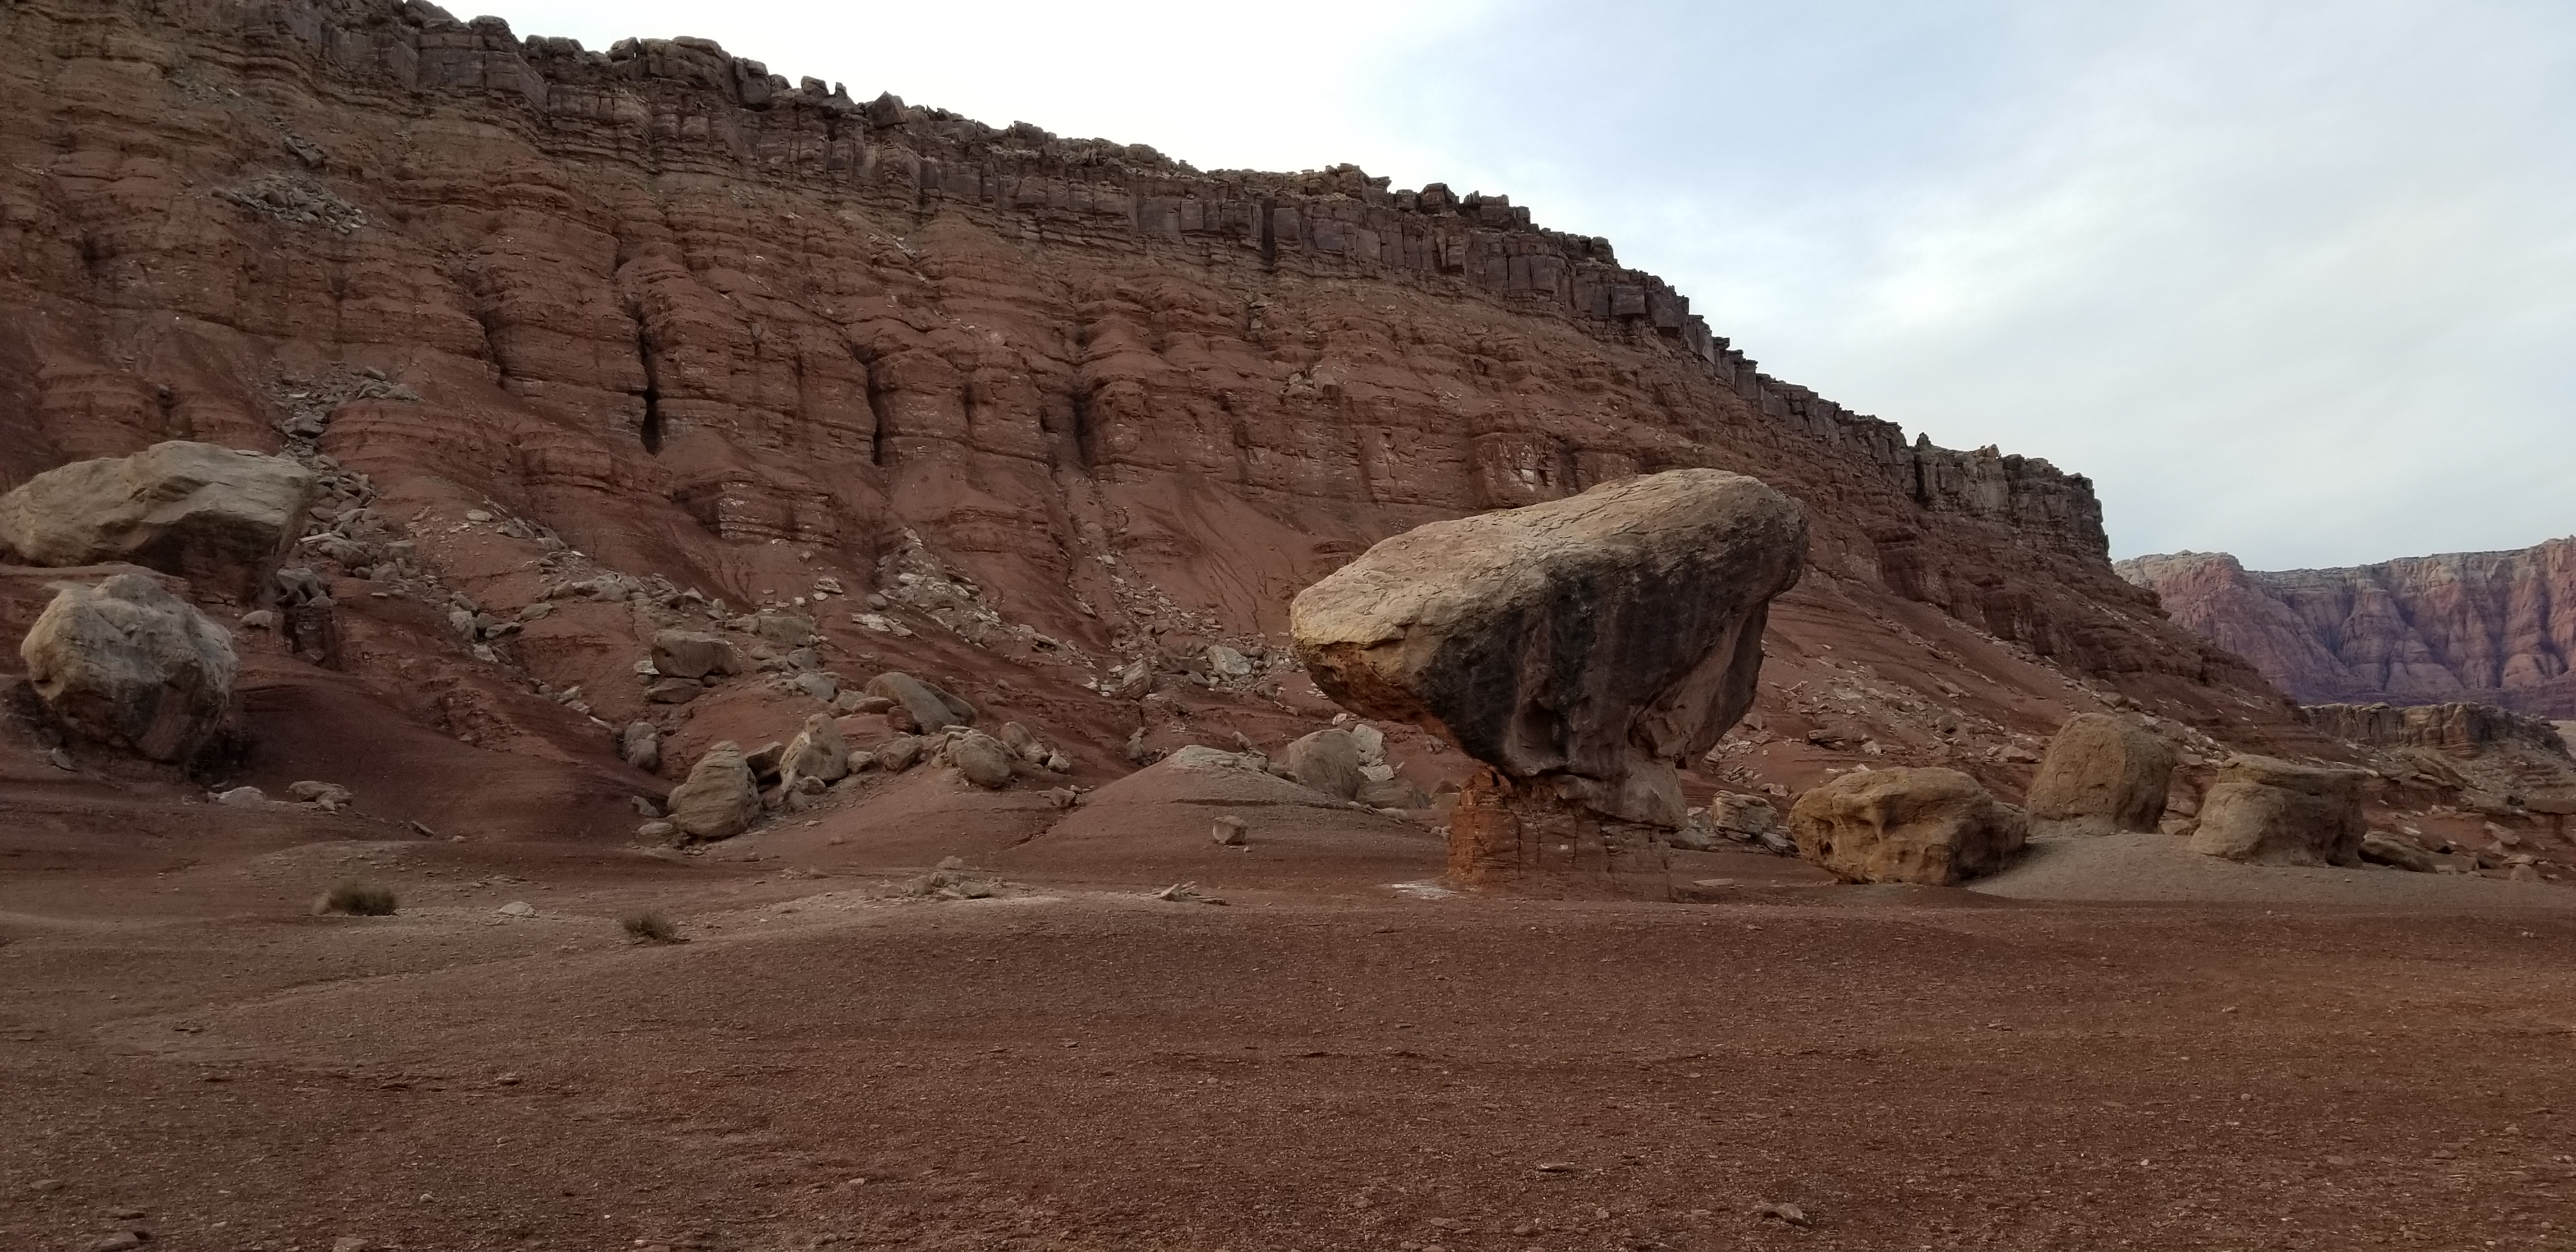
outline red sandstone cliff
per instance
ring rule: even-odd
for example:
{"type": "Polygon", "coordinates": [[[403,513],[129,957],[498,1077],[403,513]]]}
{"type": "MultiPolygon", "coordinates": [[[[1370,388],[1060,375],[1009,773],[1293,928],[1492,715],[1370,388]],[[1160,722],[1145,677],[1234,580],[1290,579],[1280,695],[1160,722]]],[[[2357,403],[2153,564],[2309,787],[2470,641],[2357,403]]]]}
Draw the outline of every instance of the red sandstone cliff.
{"type": "Polygon", "coordinates": [[[281,654],[252,698],[275,753],[344,751],[358,709],[384,706],[427,732],[403,753],[481,749],[467,767],[496,773],[606,752],[589,715],[679,721],[675,752],[772,714],[710,698],[679,712],[646,705],[631,666],[651,630],[690,610],[669,588],[816,615],[843,670],[898,664],[940,675],[1007,713],[1118,743],[1132,726],[1169,738],[1316,714],[1278,645],[1290,595],[1375,539],[1430,519],[1558,497],[1615,476],[1690,465],[1753,473],[1808,505],[1816,569],[1775,611],[1766,710],[1818,722],[1854,674],[1898,681],[1880,706],[1914,710],[1927,752],[2047,730],[2067,699],[2121,694],[2220,734],[2305,734],[2251,668],[2174,625],[2112,571],[2090,482],[2021,456],[1943,450],[1761,373],[1659,279],[1619,266],[1607,242],[1544,230],[1503,197],[1394,189],[1349,167],[1302,175],[1196,171],[1141,146],[1072,139],[782,80],[701,40],[625,41],[604,53],[386,0],[16,0],[0,18],[0,489],[57,464],[183,437],[272,450],[291,432],[369,480],[333,501],[333,526],[394,534],[432,587],[385,579],[382,544],[314,548],[341,608],[323,673],[281,654]],[[442,627],[450,591],[503,614],[604,574],[669,584],[617,584],[471,656],[442,627]],[[1229,685],[1198,660],[1218,640],[1250,653],[1270,677],[1229,685]],[[859,622],[871,589],[905,636],[859,622]],[[1140,662],[1166,701],[1135,700],[1140,662]]]}
{"type": "Polygon", "coordinates": [[[2174,619],[2249,661],[2305,703],[2385,701],[2401,705],[2475,701],[2557,718],[2576,717],[2576,680],[2568,672],[2576,653],[2576,537],[2518,550],[2405,558],[2357,568],[2251,572],[2227,554],[2184,553],[2137,558],[2118,565],[2121,574],[2157,593],[2174,619]]]}

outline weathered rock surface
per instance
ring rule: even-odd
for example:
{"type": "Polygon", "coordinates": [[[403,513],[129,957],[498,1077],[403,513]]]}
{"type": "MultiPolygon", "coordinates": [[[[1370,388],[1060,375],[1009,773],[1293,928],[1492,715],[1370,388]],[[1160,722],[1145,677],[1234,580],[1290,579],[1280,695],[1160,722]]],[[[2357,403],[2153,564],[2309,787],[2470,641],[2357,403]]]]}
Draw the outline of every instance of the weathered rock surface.
{"type": "Polygon", "coordinates": [[[2088,713],[2071,718],[2052,740],[2026,796],[2026,811],[2033,822],[2046,824],[2048,833],[2106,833],[2156,830],[2167,804],[2167,793],[2176,758],[2173,747],[2135,723],[2108,714],[2088,713]]]}
{"type": "Polygon", "coordinates": [[[1327,729],[1313,732],[1289,743],[1281,752],[1280,763],[1290,776],[1309,788],[1345,800],[1356,799],[1368,781],[1362,774],[1361,755],[1358,743],[1350,733],[1339,729],[1327,729]]]}
{"type": "Polygon", "coordinates": [[[2303,703],[2422,704],[2472,701],[2555,718],[2576,717],[2576,538],[2560,538],[2519,550],[2405,558],[2354,568],[2256,572],[2224,553],[2182,553],[2135,558],[2118,564],[2121,575],[2156,592],[2173,619],[2243,657],[2303,703]]]}
{"type": "Polygon", "coordinates": [[[661,731],[650,722],[636,721],[628,724],[620,733],[620,756],[628,765],[648,773],[658,773],[661,765],[661,731]]]}
{"type": "Polygon", "coordinates": [[[1016,754],[1003,742],[979,731],[967,730],[954,737],[947,746],[948,758],[966,780],[976,786],[989,789],[997,789],[1008,785],[1012,778],[1016,754]]]}
{"type": "Polygon", "coordinates": [[[2435,855],[2410,839],[2372,831],[2365,834],[2355,852],[2362,861],[2423,873],[2436,872],[2439,863],[2435,855]]]}
{"type": "Polygon", "coordinates": [[[731,741],[720,741],[711,746],[692,767],[687,778],[668,795],[667,818],[686,836],[702,840],[720,840],[740,834],[761,816],[762,805],[754,774],[739,746],[731,741]]]}
{"type": "Polygon", "coordinates": [[[2376,747],[2405,747],[2429,749],[2471,758],[2494,746],[2512,744],[2566,757],[2571,751],[2556,722],[2489,705],[2455,702],[2413,706],[2328,704],[2301,707],[2300,718],[2321,732],[2344,741],[2376,747]]]}
{"type": "Polygon", "coordinates": [[[657,631],[653,638],[651,659],[656,671],[667,678],[700,679],[740,674],[750,669],[749,663],[731,641],[719,635],[675,629],[657,631]]]}
{"type": "Polygon", "coordinates": [[[256,599],[300,529],[316,476],[293,460],[196,442],[171,441],[126,456],[73,462],[37,475],[0,498],[0,559],[52,568],[124,562],[187,578],[198,587],[244,600],[256,599]]]}
{"type": "Polygon", "coordinates": [[[1943,768],[1893,768],[1842,775],[1801,795],[1791,809],[1790,824],[1800,855],[1849,882],[1948,885],[2005,869],[2026,843],[2029,823],[2021,812],[1998,801],[1969,775],[1943,768]]]}
{"type": "Polygon", "coordinates": [[[798,735],[788,743],[782,759],[781,774],[792,786],[795,780],[810,778],[829,784],[849,775],[851,749],[833,717],[825,712],[807,716],[798,735]]]}
{"type": "Polygon", "coordinates": [[[920,732],[935,732],[953,726],[971,725],[978,715],[974,706],[934,685],[901,672],[889,672],[878,676],[867,685],[865,694],[889,699],[908,716],[920,732]]]}
{"type": "Polygon", "coordinates": [[[167,763],[187,760],[217,732],[229,708],[239,663],[226,632],[148,575],[128,573],[111,577],[94,587],[64,586],[35,622],[19,646],[31,687],[55,719],[74,736],[167,763]]]}
{"type": "Polygon", "coordinates": [[[2362,808],[2362,783],[2366,775],[2360,771],[2311,767],[2265,757],[2241,754],[2229,759],[2202,800],[2190,848],[2205,855],[2250,863],[2311,866],[2356,864],[2367,828],[2362,808]]]}

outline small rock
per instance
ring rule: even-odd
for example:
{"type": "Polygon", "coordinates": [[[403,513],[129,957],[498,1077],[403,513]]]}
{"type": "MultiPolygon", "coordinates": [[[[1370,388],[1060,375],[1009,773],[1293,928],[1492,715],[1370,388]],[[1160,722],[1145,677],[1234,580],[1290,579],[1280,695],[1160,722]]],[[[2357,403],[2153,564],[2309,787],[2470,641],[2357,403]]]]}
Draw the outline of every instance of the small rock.
{"type": "Polygon", "coordinates": [[[666,841],[678,834],[678,826],[666,820],[655,820],[642,823],[637,829],[638,838],[655,841],[666,841]]]}
{"type": "Polygon", "coordinates": [[[494,514],[488,511],[476,509],[466,511],[464,517],[468,522],[479,523],[487,523],[494,520],[494,514]]]}
{"type": "Polygon", "coordinates": [[[76,771],[76,765],[64,749],[58,747],[47,750],[45,755],[47,762],[55,768],[68,772],[76,771]]]}
{"type": "Polygon", "coordinates": [[[1213,842],[1222,846],[1244,846],[1246,839],[1247,823],[1241,818],[1230,815],[1215,817],[1211,833],[1213,842]]]}
{"type": "Polygon", "coordinates": [[[1007,785],[1012,779],[1015,754],[1001,741],[981,732],[968,730],[952,741],[948,749],[950,759],[967,781],[981,788],[996,789],[1007,785]]]}
{"type": "Polygon", "coordinates": [[[257,806],[266,803],[266,795],[256,786],[241,786],[217,794],[214,798],[217,803],[239,807],[257,806]]]}
{"type": "Polygon", "coordinates": [[[1804,1228],[1812,1225],[1812,1220],[1798,1205],[1783,1203],[1765,1204],[1756,1210],[1756,1216],[1763,1219],[1776,1220],[1795,1227],[1804,1228]]]}
{"type": "Polygon", "coordinates": [[[1194,882],[1181,882],[1150,894],[1150,898],[1174,902],[1197,903],[1222,906],[1228,903],[1223,898],[1208,894],[1197,887],[1194,882]]]}
{"type": "Polygon", "coordinates": [[[65,1187],[65,1183],[59,1179],[40,1179],[30,1184],[29,1190],[38,1194],[49,1194],[60,1191],[65,1187]]]}
{"type": "Polygon", "coordinates": [[[355,1236],[344,1236],[334,1240],[331,1252],[369,1252],[372,1246],[366,1238],[355,1236]]]}
{"type": "Polygon", "coordinates": [[[1040,793],[1056,809],[1070,809],[1078,803],[1081,794],[1071,788],[1054,788],[1040,793]]]}
{"type": "Polygon", "coordinates": [[[89,1245],[90,1252],[118,1252],[141,1247],[146,1240],[136,1232],[126,1231],[109,1235],[89,1245]]]}
{"type": "Polygon", "coordinates": [[[513,901],[499,907],[497,913],[516,918],[525,918],[537,916],[537,910],[529,903],[522,901],[513,901]]]}
{"type": "Polygon", "coordinates": [[[337,812],[353,799],[353,794],[348,788],[335,784],[305,779],[290,785],[289,794],[297,801],[310,804],[324,812],[337,812]]]}
{"type": "Polygon", "coordinates": [[[261,609],[242,614],[238,621],[245,629],[256,630],[266,630],[275,629],[279,616],[273,610],[261,609]]]}

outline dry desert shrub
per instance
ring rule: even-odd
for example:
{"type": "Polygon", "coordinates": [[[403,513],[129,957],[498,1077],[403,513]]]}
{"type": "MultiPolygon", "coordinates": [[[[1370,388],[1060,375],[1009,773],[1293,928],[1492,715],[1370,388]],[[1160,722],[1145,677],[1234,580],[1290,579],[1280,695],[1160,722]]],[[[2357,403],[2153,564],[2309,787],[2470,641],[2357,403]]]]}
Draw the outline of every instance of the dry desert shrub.
{"type": "Polygon", "coordinates": [[[664,915],[652,910],[624,916],[621,920],[622,927],[629,936],[637,941],[664,944],[685,942],[674,922],[664,915]]]}
{"type": "Polygon", "coordinates": [[[389,916],[397,912],[398,898],[391,889],[356,879],[348,879],[335,884],[321,899],[321,911],[359,916],[389,916]]]}

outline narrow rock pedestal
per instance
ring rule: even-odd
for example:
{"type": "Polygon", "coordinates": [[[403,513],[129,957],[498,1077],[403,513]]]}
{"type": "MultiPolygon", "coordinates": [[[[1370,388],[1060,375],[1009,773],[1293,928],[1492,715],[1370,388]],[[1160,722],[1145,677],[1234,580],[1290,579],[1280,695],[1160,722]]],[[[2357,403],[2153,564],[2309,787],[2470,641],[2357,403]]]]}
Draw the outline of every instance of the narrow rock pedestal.
{"type": "Polygon", "coordinates": [[[1462,888],[1541,897],[1672,899],[1665,832],[1656,827],[1604,817],[1553,794],[1544,783],[1518,785],[1491,768],[1478,768],[1459,792],[1450,825],[1448,877],[1462,888]]]}

